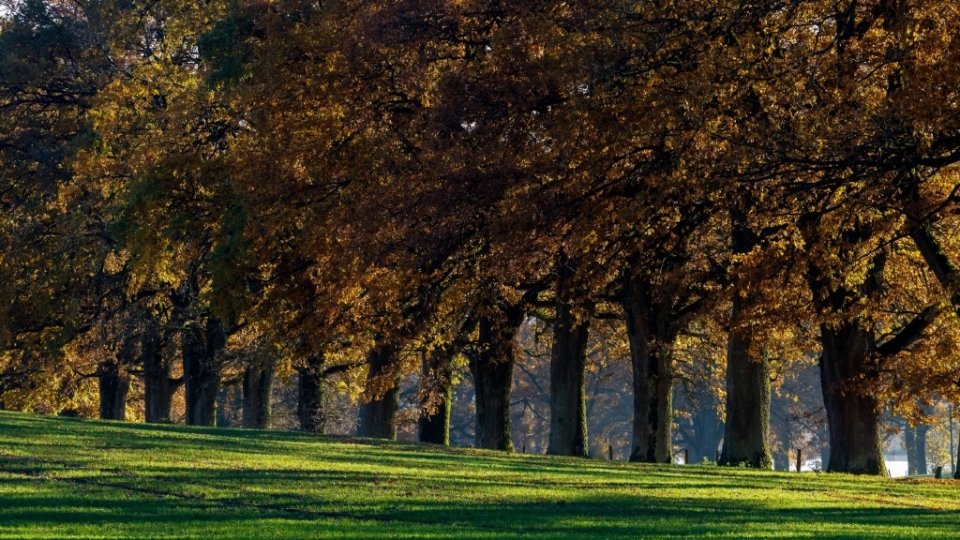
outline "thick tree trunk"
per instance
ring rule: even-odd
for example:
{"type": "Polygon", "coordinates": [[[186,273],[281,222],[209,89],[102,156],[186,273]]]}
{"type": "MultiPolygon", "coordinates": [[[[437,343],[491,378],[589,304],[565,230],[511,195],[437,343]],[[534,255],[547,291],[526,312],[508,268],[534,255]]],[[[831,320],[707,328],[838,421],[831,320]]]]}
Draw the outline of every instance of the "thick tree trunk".
{"type": "Polygon", "coordinates": [[[476,395],[475,399],[477,420],[476,425],[476,446],[482,448],[509,451],[513,450],[510,423],[510,396],[514,363],[513,348],[513,340],[520,323],[510,316],[499,322],[483,315],[479,321],[477,351],[470,357],[470,367],[474,382],[476,395]]]}
{"type": "Polygon", "coordinates": [[[395,421],[399,408],[399,390],[398,377],[394,371],[393,360],[394,350],[389,347],[378,346],[371,351],[368,357],[370,367],[365,391],[364,402],[360,407],[360,422],[358,428],[358,436],[392,440],[397,440],[397,429],[395,421]]]}
{"type": "MultiPolygon", "coordinates": [[[[772,460],[769,444],[770,402],[770,384],[767,361],[764,357],[754,358],[750,353],[752,337],[748,329],[732,328],[728,340],[726,385],[727,389],[726,409],[727,413],[723,447],[720,459],[720,465],[736,465],[743,464],[758,468],[771,468],[772,460]]],[[[732,320],[738,320],[743,310],[743,299],[735,292],[733,301],[732,320]]]]}
{"type": "Polygon", "coordinates": [[[551,374],[550,385],[551,390],[550,403],[550,431],[547,454],[585,457],[589,454],[587,427],[585,389],[586,350],[589,333],[589,320],[577,321],[571,311],[569,304],[558,301],[554,326],[554,337],[550,367],[551,374]]]}
{"type": "MultiPolygon", "coordinates": [[[[758,468],[771,468],[772,462],[769,441],[771,391],[767,360],[762,354],[758,359],[751,355],[752,329],[742,326],[732,326],[728,338],[726,386],[726,417],[723,447],[720,458],[720,465],[736,465],[743,464],[758,468]]],[[[758,240],[749,229],[745,213],[735,208],[731,212],[731,244],[734,255],[748,253],[757,245],[758,240]]],[[[749,300],[745,298],[742,284],[734,282],[731,317],[735,325],[741,322],[749,300]]]]}
{"type": "Polygon", "coordinates": [[[671,463],[673,459],[672,448],[673,428],[673,365],[669,348],[676,336],[666,327],[672,325],[667,319],[666,306],[658,306],[651,299],[650,285],[644,280],[626,277],[623,281],[621,300],[630,347],[633,378],[633,423],[631,461],[655,463],[671,463]]]}
{"type": "Polygon", "coordinates": [[[551,385],[550,430],[548,454],[587,457],[588,451],[585,386],[586,349],[588,336],[588,322],[576,323],[571,319],[556,324],[554,331],[555,338],[551,361],[551,385]],[[564,327],[564,323],[572,326],[564,327]]]}
{"type": "Polygon", "coordinates": [[[854,386],[866,379],[872,378],[867,364],[871,353],[875,348],[873,333],[857,322],[843,324],[837,331],[822,324],[821,331],[822,354],[820,360],[822,390],[828,419],[831,451],[827,471],[886,476],[887,471],[882,452],[882,443],[879,433],[879,404],[876,398],[854,386]]]}
{"type": "Polygon", "coordinates": [[[243,386],[243,410],[242,427],[250,429],[267,429],[270,415],[270,401],[274,372],[274,366],[269,362],[263,365],[248,366],[244,373],[243,386]]]}
{"type": "Polygon", "coordinates": [[[216,401],[220,383],[220,377],[217,353],[224,348],[226,341],[222,323],[214,317],[209,317],[204,328],[194,326],[184,331],[182,341],[185,387],[186,425],[214,426],[216,417],[216,401]]]}
{"type": "Polygon", "coordinates": [[[126,403],[130,382],[128,376],[117,361],[112,360],[101,363],[98,368],[99,394],[99,411],[101,419],[116,420],[122,421],[126,419],[126,403]]]}
{"type": "Polygon", "coordinates": [[[171,378],[171,366],[164,358],[159,337],[151,337],[143,340],[141,352],[144,372],[144,396],[145,420],[149,423],[171,423],[171,412],[173,395],[182,382],[171,378]]]}
{"type": "Polygon", "coordinates": [[[427,443],[449,445],[449,438],[452,394],[451,351],[446,348],[441,348],[424,359],[422,368],[421,391],[421,403],[423,410],[418,422],[419,434],[419,441],[427,443]]]}
{"type": "Polygon", "coordinates": [[[297,414],[301,430],[308,432],[321,434],[325,433],[326,421],[323,405],[324,387],[323,374],[324,358],[311,356],[307,359],[304,367],[298,369],[298,399],[297,414]]]}

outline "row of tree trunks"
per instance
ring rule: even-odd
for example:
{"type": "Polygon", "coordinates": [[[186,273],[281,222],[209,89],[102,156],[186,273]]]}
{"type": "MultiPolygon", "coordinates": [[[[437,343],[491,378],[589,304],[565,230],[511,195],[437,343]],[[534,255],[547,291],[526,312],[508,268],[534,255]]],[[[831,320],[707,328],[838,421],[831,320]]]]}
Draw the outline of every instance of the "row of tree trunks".
{"type": "Polygon", "coordinates": [[[326,420],[323,406],[324,392],[324,382],[323,378],[324,360],[323,356],[310,356],[305,361],[305,365],[298,369],[298,397],[297,416],[301,430],[312,433],[323,434],[326,429],[326,420]]]}
{"type": "Polygon", "coordinates": [[[182,354],[185,385],[186,425],[214,426],[216,417],[216,399],[220,384],[220,371],[218,353],[225,347],[226,339],[222,322],[214,317],[209,317],[204,326],[194,325],[183,331],[182,338],[182,354]]]}
{"type": "Polygon", "coordinates": [[[392,440],[397,440],[397,428],[394,421],[399,410],[399,382],[394,359],[395,350],[392,346],[378,345],[371,350],[368,355],[369,371],[365,390],[364,401],[360,407],[360,420],[358,428],[358,436],[392,440]]]}
{"type": "Polygon", "coordinates": [[[633,419],[631,461],[654,463],[671,463],[673,459],[673,368],[670,347],[676,337],[675,332],[668,328],[671,324],[665,303],[654,303],[651,297],[651,286],[648,280],[640,276],[634,277],[626,274],[623,280],[620,299],[625,321],[630,348],[633,378],[633,419]]]}

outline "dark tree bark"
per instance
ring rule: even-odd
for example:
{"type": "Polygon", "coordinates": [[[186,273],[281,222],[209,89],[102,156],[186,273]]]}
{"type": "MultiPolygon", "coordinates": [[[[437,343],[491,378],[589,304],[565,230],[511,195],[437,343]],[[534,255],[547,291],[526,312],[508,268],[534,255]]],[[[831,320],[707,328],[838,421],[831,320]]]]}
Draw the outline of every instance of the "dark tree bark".
{"type": "Polygon", "coordinates": [[[570,306],[557,304],[557,315],[554,326],[554,338],[550,367],[551,373],[550,430],[548,454],[586,457],[589,453],[587,427],[585,389],[586,350],[589,333],[589,321],[576,321],[570,310],[570,306]]]}
{"type": "Polygon", "coordinates": [[[586,351],[589,335],[589,319],[577,320],[574,301],[582,300],[582,295],[573,287],[574,263],[562,254],[557,263],[557,277],[553,343],[551,353],[550,372],[550,428],[547,454],[586,457],[589,453],[586,410],[585,385],[586,351]]]}
{"type": "Polygon", "coordinates": [[[364,400],[360,407],[360,422],[358,428],[358,436],[392,440],[397,440],[397,429],[395,421],[399,408],[399,381],[393,365],[395,350],[390,346],[377,346],[368,354],[369,370],[364,400]]]}
{"type": "Polygon", "coordinates": [[[325,433],[326,425],[326,420],[323,407],[324,385],[323,375],[324,359],[318,356],[311,356],[305,361],[305,366],[298,369],[298,399],[297,414],[301,430],[308,432],[321,434],[325,433]]]}
{"type": "Polygon", "coordinates": [[[957,447],[957,454],[955,464],[956,469],[957,469],[954,473],[954,479],[960,480],[960,444],[958,444],[957,447]]]}
{"type": "Polygon", "coordinates": [[[829,427],[831,452],[827,471],[886,476],[887,471],[882,452],[882,441],[879,434],[879,403],[874,396],[855,387],[858,381],[873,378],[870,356],[875,349],[875,340],[872,331],[863,327],[858,321],[843,325],[835,330],[822,324],[821,331],[822,354],[820,359],[821,379],[829,427]]]}
{"type": "Polygon", "coordinates": [[[451,360],[452,352],[449,347],[443,347],[430,353],[423,359],[420,398],[421,406],[425,409],[418,420],[419,441],[427,443],[449,445],[452,392],[452,385],[451,360]]]}
{"type": "MultiPolygon", "coordinates": [[[[738,465],[742,463],[754,468],[771,468],[772,462],[769,441],[770,409],[770,384],[767,360],[763,357],[755,358],[750,352],[752,337],[750,329],[732,328],[729,335],[727,357],[728,361],[726,378],[727,392],[726,406],[727,416],[725,426],[723,447],[720,459],[720,465],[738,465]]],[[[732,319],[737,320],[743,315],[743,301],[736,292],[733,300],[732,319]]]]}
{"type": "Polygon", "coordinates": [[[129,389],[130,381],[119,362],[111,360],[100,364],[98,370],[99,394],[99,411],[101,419],[126,421],[126,402],[129,389]]]}
{"type": "MultiPolygon", "coordinates": [[[[727,416],[725,427],[723,447],[720,458],[720,465],[735,465],[744,464],[757,468],[771,468],[772,462],[769,441],[771,387],[767,359],[761,355],[757,357],[751,354],[752,329],[740,325],[750,301],[744,294],[741,283],[734,281],[731,318],[734,326],[730,330],[728,340],[726,386],[727,393],[726,406],[727,416]]],[[[734,208],[731,212],[732,231],[731,238],[733,254],[749,253],[759,241],[748,228],[746,214],[734,208]]]]}
{"type": "Polygon", "coordinates": [[[671,463],[673,459],[673,365],[670,347],[674,341],[679,327],[676,320],[670,316],[672,302],[654,302],[651,297],[651,285],[647,279],[624,277],[620,300],[623,310],[630,347],[633,377],[633,402],[634,406],[631,461],[654,463],[671,463]]]}
{"type": "MultiPolygon", "coordinates": [[[[884,476],[888,474],[882,452],[882,442],[879,432],[879,401],[872,393],[871,383],[876,382],[880,374],[880,366],[884,359],[903,350],[921,337],[923,332],[936,318],[938,307],[934,305],[927,308],[899,330],[894,337],[880,344],[870,324],[859,317],[852,317],[834,324],[821,324],[821,339],[822,353],[820,359],[821,384],[828,423],[831,450],[827,471],[884,476]]],[[[875,254],[864,282],[853,288],[835,284],[835,280],[822,278],[815,268],[808,276],[816,305],[823,314],[828,315],[844,312],[863,300],[873,298],[883,290],[886,255],[882,252],[875,254]]],[[[851,238],[856,239],[863,231],[856,231],[851,238]]]]}
{"type": "Polygon", "coordinates": [[[482,448],[509,451],[513,450],[510,422],[510,394],[512,385],[514,360],[513,351],[513,341],[523,318],[523,310],[509,305],[499,317],[484,315],[479,317],[477,346],[470,356],[470,369],[473,376],[476,395],[475,399],[477,419],[476,430],[476,446],[482,448]]]}
{"type": "Polygon", "coordinates": [[[163,356],[162,341],[160,335],[148,335],[142,342],[142,358],[144,374],[144,392],[145,420],[149,423],[171,423],[172,396],[183,382],[183,379],[171,379],[171,365],[163,356]]]}
{"type": "Polygon", "coordinates": [[[243,412],[242,427],[250,429],[267,429],[270,415],[270,400],[274,374],[274,367],[271,361],[261,365],[248,366],[245,371],[243,382],[243,412]]]}
{"type": "Polygon", "coordinates": [[[209,317],[205,326],[201,328],[195,325],[185,330],[182,336],[186,407],[186,425],[214,426],[216,417],[216,401],[220,383],[220,368],[217,354],[225,347],[226,339],[222,323],[216,317],[209,317]]]}

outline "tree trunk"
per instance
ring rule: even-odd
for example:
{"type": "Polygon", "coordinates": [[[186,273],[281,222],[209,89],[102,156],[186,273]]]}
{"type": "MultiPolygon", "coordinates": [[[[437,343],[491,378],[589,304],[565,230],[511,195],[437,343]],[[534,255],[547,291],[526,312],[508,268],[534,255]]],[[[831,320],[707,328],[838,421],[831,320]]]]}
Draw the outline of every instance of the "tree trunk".
{"type": "Polygon", "coordinates": [[[956,470],[954,472],[954,479],[960,480],[960,443],[957,446],[957,454],[955,464],[954,466],[956,470]]]}
{"type": "Polygon", "coordinates": [[[715,462],[717,458],[717,454],[723,436],[724,424],[715,407],[710,404],[701,404],[695,409],[691,422],[694,430],[695,444],[691,445],[690,454],[692,462],[699,463],[704,461],[715,462]]]}
{"type": "MultiPolygon", "coordinates": [[[[568,303],[558,301],[554,326],[554,337],[550,367],[551,376],[550,383],[551,392],[550,401],[550,430],[547,454],[586,457],[589,452],[587,432],[585,385],[586,351],[589,333],[589,320],[577,321],[568,303]]],[[[558,290],[558,298],[562,292],[558,290]]]]}
{"type": "Polygon", "coordinates": [[[908,424],[905,428],[903,433],[905,450],[907,455],[908,467],[907,475],[914,475],[918,474],[919,469],[917,457],[916,436],[916,429],[908,424]]]}
{"type": "Polygon", "coordinates": [[[101,419],[122,421],[126,419],[126,401],[130,383],[129,378],[122,368],[119,362],[112,360],[101,363],[98,368],[99,394],[99,411],[101,419]]]}
{"type": "Polygon", "coordinates": [[[172,397],[183,380],[171,379],[171,365],[163,358],[162,343],[159,336],[152,336],[143,340],[141,353],[144,372],[144,393],[145,420],[149,423],[167,423],[171,422],[172,397]]]}
{"type": "Polygon", "coordinates": [[[397,440],[397,429],[395,421],[399,408],[399,381],[393,365],[394,350],[389,347],[377,346],[369,353],[368,358],[370,367],[365,391],[364,400],[360,408],[360,422],[358,428],[358,436],[392,440],[397,440]]]}
{"type": "Polygon", "coordinates": [[[476,412],[476,446],[482,448],[509,451],[513,450],[510,423],[510,396],[514,363],[513,348],[513,340],[520,323],[513,317],[506,317],[498,321],[486,316],[481,316],[479,320],[477,349],[470,359],[470,368],[474,379],[476,412]]]}
{"type": "MultiPolygon", "coordinates": [[[[769,441],[771,391],[767,360],[763,354],[758,358],[751,357],[752,329],[736,325],[740,324],[749,300],[745,298],[742,284],[734,282],[731,317],[733,323],[728,338],[726,385],[726,419],[723,446],[719,464],[724,465],[736,465],[743,464],[758,468],[770,468],[772,464],[769,441]]],[[[748,253],[756,246],[758,241],[747,226],[747,216],[741,210],[731,209],[731,244],[734,255],[748,253]]]]}
{"type": "Polygon", "coordinates": [[[449,445],[449,437],[452,395],[451,350],[445,347],[434,351],[424,358],[422,369],[420,402],[423,410],[418,422],[419,440],[426,443],[449,445]]]}
{"type": "Polygon", "coordinates": [[[673,430],[673,371],[672,358],[669,348],[676,336],[666,327],[673,325],[667,320],[666,305],[656,305],[651,298],[650,284],[645,279],[624,277],[621,299],[630,348],[633,378],[633,423],[631,461],[654,463],[671,463],[673,459],[672,448],[673,430]]]}
{"type": "Polygon", "coordinates": [[[220,383],[220,377],[217,353],[224,348],[226,341],[223,327],[219,319],[210,316],[204,328],[193,326],[185,330],[182,338],[186,407],[186,425],[214,426],[216,417],[216,401],[220,383]]]}
{"type": "MultiPolygon", "coordinates": [[[[723,447],[720,460],[720,465],[738,465],[742,463],[755,468],[771,468],[772,460],[769,444],[770,402],[770,382],[766,358],[753,358],[750,353],[752,337],[749,329],[731,328],[728,340],[726,387],[727,391],[726,407],[727,415],[725,426],[723,447]]],[[[741,318],[743,301],[735,291],[731,318],[735,321],[741,318]]]]}
{"type": "Polygon", "coordinates": [[[855,321],[844,324],[836,331],[825,325],[821,325],[821,341],[823,350],[820,360],[822,391],[828,420],[831,452],[827,471],[886,476],[887,471],[882,452],[882,443],[879,433],[879,404],[876,398],[853,386],[865,379],[872,378],[867,364],[871,353],[875,348],[873,333],[855,321]]]}
{"type": "Polygon", "coordinates": [[[915,447],[916,445],[915,455],[917,474],[927,474],[928,472],[926,449],[927,434],[930,429],[928,425],[920,424],[915,427],[915,447]]]}
{"type": "Polygon", "coordinates": [[[243,382],[243,410],[242,427],[250,429],[267,429],[270,413],[270,400],[273,381],[274,369],[272,361],[262,365],[248,366],[245,371],[243,382]]]}
{"type": "Polygon", "coordinates": [[[323,374],[324,358],[312,356],[306,359],[306,365],[298,370],[298,397],[297,414],[301,430],[308,432],[321,434],[325,433],[326,421],[323,405],[324,387],[323,374]]]}

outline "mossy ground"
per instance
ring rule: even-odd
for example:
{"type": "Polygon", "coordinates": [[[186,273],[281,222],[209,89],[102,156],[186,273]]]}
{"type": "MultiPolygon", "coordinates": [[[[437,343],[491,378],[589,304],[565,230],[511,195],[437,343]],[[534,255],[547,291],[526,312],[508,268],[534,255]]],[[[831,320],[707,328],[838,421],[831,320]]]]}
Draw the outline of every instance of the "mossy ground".
{"type": "Polygon", "coordinates": [[[789,474],[700,466],[651,466],[346,439],[323,438],[293,433],[194,428],[80,420],[0,412],[0,538],[230,538],[279,540],[289,538],[447,538],[466,539],[560,538],[810,538],[833,539],[888,538],[960,538],[960,481],[907,481],[809,473],[789,474]]]}

